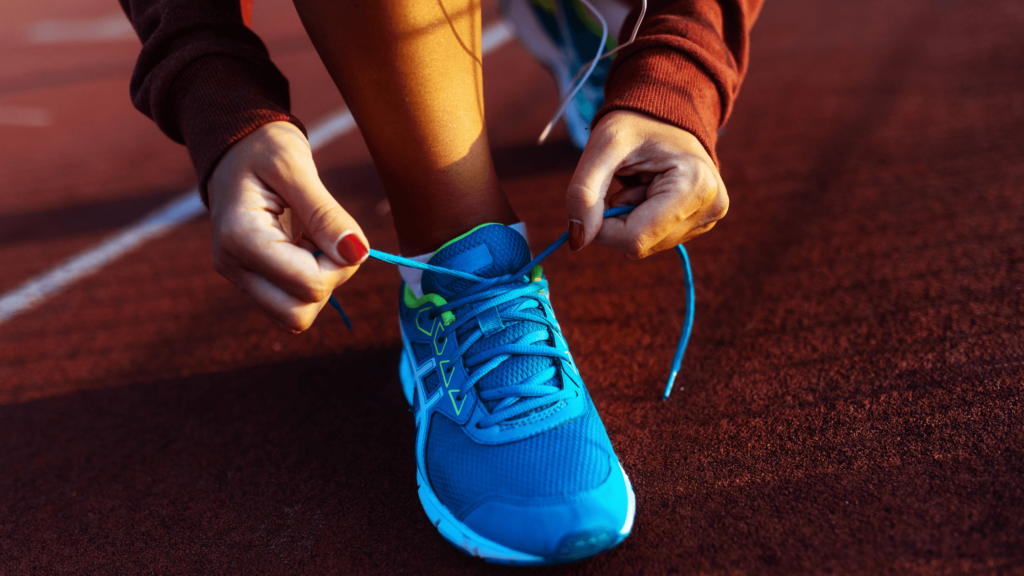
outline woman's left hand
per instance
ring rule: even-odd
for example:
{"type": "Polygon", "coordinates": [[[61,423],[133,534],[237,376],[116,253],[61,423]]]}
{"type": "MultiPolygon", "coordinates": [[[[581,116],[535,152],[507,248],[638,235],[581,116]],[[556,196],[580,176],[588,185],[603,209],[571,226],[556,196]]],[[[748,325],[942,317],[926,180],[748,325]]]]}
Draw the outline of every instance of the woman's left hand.
{"type": "Polygon", "coordinates": [[[576,251],[593,242],[624,252],[632,259],[641,259],[707,232],[726,214],[729,204],[726,188],[714,163],[700,142],[689,132],[642,114],[628,111],[613,111],[604,116],[594,128],[567,192],[570,248],[576,251]],[[604,209],[635,204],[636,209],[629,214],[604,220],[604,209]],[[608,191],[616,176],[625,187],[610,197],[608,191]]]}

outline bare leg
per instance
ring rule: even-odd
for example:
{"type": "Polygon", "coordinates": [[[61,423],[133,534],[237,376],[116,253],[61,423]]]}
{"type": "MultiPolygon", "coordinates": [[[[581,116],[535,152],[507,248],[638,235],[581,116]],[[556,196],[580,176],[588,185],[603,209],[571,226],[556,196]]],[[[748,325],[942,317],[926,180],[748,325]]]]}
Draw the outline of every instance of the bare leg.
{"type": "Polygon", "coordinates": [[[358,123],[388,194],[402,252],[410,255],[431,252],[445,242],[479,224],[490,222],[509,224],[519,221],[496,179],[485,129],[482,77],[481,16],[479,0],[293,0],[308,33],[358,123]]]}

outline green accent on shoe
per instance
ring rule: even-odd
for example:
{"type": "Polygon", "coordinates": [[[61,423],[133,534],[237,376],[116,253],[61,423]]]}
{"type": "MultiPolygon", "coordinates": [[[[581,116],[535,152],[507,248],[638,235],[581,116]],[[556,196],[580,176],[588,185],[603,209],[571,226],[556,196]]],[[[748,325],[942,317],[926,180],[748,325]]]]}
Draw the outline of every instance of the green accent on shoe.
{"type": "MultiPolygon", "coordinates": [[[[405,305],[412,309],[418,308],[428,303],[433,304],[436,308],[447,304],[447,301],[442,297],[434,293],[426,294],[417,299],[409,286],[405,284],[405,290],[403,294],[405,305]]],[[[445,326],[449,325],[457,319],[451,311],[443,312],[441,316],[445,326]]],[[[425,333],[430,334],[433,332],[426,332],[425,333]]]]}
{"type": "Polygon", "coordinates": [[[428,336],[432,335],[434,328],[435,330],[436,321],[430,325],[431,330],[425,330],[422,325],[419,318],[424,312],[429,312],[430,308],[424,308],[417,311],[417,315],[416,326],[419,331],[428,336]]]}
{"type": "Polygon", "coordinates": [[[550,14],[555,14],[556,9],[555,0],[531,0],[531,4],[541,9],[550,14]]]}
{"type": "Polygon", "coordinates": [[[437,356],[441,356],[443,352],[447,345],[448,341],[446,337],[438,348],[439,339],[444,331],[444,326],[442,322],[442,324],[438,324],[436,329],[434,329],[434,333],[432,339],[433,345],[437,356]]]}
{"type": "Polygon", "coordinates": [[[460,391],[460,389],[453,389],[449,391],[449,396],[451,400],[456,413],[456,416],[460,415],[463,404],[464,405],[466,398],[462,398],[462,402],[457,404],[455,398],[456,393],[460,391]]]}
{"type": "Polygon", "coordinates": [[[540,265],[536,265],[530,272],[530,282],[536,282],[542,279],[543,273],[542,267],[540,265]]]}
{"type": "Polygon", "coordinates": [[[444,382],[445,388],[448,388],[451,379],[450,372],[446,370],[444,365],[450,363],[450,360],[441,360],[438,364],[444,382]]]}
{"type": "Polygon", "coordinates": [[[496,225],[501,226],[505,225],[498,223],[486,223],[475,227],[469,231],[447,242],[438,248],[434,253],[438,252],[442,250],[446,247],[470,235],[481,228],[488,226],[496,225]]]}

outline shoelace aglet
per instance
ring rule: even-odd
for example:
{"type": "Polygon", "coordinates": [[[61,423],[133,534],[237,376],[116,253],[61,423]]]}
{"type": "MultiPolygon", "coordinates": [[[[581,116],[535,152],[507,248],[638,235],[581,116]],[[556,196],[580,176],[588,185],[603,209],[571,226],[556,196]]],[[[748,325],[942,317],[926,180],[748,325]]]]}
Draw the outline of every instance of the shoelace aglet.
{"type": "Polygon", "coordinates": [[[549,122],[539,137],[537,141],[537,145],[542,145],[550,134],[557,121],[560,117],[560,113],[559,115],[549,122]]]}
{"type": "Polygon", "coordinates": [[[662,400],[665,401],[669,398],[678,374],[678,370],[673,370],[670,375],[664,392],[662,400]]]}

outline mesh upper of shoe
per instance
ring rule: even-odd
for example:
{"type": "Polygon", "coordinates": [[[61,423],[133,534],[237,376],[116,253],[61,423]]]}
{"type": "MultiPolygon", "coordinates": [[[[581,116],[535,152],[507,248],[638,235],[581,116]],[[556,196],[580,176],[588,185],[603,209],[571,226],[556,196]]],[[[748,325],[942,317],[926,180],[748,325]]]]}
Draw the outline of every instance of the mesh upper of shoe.
{"type": "Polygon", "coordinates": [[[610,458],[614,453],[603,424],[589,399],[584,415],[549,431],[521,440],[499,445],[485,445],[476,443],[456,424],[443,415],[435,413],[431,420],[426,451],[427,476],[438,498],[458,517],[462,518],[473,505],[492,495],[518,499],[568,497],[596,488],[607,479],[611,471],[610,458]]]}

